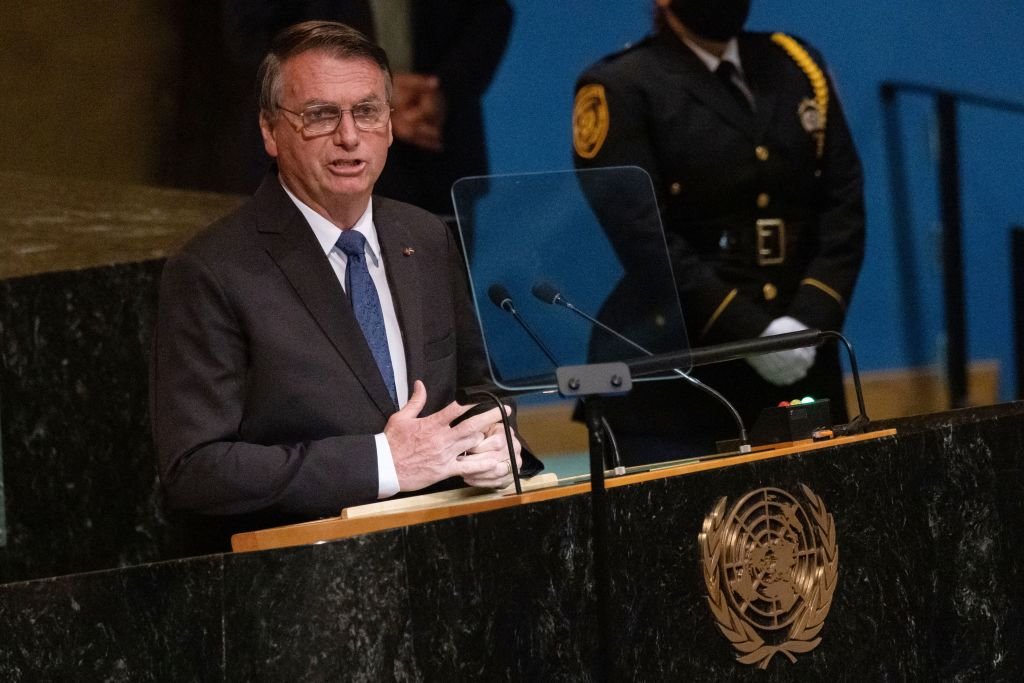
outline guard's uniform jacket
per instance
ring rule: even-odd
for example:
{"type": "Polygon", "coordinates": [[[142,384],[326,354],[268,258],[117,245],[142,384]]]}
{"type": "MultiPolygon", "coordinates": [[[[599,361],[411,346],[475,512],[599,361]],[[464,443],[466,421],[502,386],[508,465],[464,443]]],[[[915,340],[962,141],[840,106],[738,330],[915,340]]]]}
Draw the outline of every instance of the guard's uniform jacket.
{"type": "MultiPolygon", "coordinates": [[[[844,116],[820,56],[811,47],[783,34],[743,33],[737,37],[744,78],[754,98],[754,110],[747,109],[684,43],[667,30],[606,58],[585,71],[577,83],[574,122],[574,157],[579,168],[626,165],[642,166],[653,179],[691,346],[757,337],[775,317],[789,315],[813,328],[840,330],[863,257],[864,217],[861,167],[844,116]]],[[[747,363],[739,360],[694,373],[737,403],[749,428],[761,408],[808,394],[833,400],[835,419],[845,421],[841,375],[834,343],[818,349],[818,360],[806,379],[788,387],[777,387],[761,379],[747,363]]],[[[670,434],[696,427],[719,438],[736,434],[731,419],[708,398],[674,381],[638,393],[612,423],[626,428],[670,434]]]]}

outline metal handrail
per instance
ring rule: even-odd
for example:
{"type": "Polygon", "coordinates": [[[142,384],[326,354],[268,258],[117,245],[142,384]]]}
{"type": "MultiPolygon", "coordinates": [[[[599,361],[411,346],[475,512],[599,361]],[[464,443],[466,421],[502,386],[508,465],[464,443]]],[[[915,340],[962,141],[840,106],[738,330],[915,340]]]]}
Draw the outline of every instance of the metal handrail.
{"type": "MultiPolygon", "coordinates": [[[[928,95],[934,98],[938,123],[940,214],[942,229],[943,286],[947,341],[946,368],[950,407],[959,408],[967,405],[967,341],[962,242],[962,211],[958,131],[957,124],[958,105],[965,104],[1024,115],[1023,103],[917,83],[900,81],[883,81],[879,87],[884,108],[886,147],[890,156],[890,189],[893,200],[893,222],[898,234],[909,236],[911,232],[901,143],[902,137],[895,103],[897,95],[903,93],[928,95]]],[[[915,322],[916,307],[910,305],[907,331],[920,328],[915,322]]]]}

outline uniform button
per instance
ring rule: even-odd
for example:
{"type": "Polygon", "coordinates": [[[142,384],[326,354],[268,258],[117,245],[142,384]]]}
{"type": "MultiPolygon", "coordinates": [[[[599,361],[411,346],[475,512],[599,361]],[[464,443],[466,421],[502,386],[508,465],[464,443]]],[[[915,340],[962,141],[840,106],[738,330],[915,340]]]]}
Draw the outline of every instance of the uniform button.
{"type": "Polygon", "coordinates": [[[768,282],[763,287],[763,294],[766,301],[772,301],[777,297],[778,293],[777,287],[772,283],[768,282]]]}
{"type": "Polygon", "coordinates": [[[670,186],[670,193],[673,195],[679,195],[681,191],[681,184],[678,182],[673,182],[670,186]]]}
{"type": "Polygon", "coordinates": [[[767,208],[771,201],[770,196],[766,193],[760,193],[757,197],[756,201],[758,208],[762,209],[767,208]]]}
{"type": "Polygon", "coordinates": [[[761,161],[767,161],[769,157],[769,150],[764,145],[760,145],[755,148],[755,154],[757,159],[761,161]]]}

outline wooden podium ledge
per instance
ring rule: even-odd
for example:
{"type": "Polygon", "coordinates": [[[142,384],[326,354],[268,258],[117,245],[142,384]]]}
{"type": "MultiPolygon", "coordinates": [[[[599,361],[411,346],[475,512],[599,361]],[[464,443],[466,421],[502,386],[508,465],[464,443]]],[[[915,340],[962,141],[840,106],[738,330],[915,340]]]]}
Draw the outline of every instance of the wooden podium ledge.
{"type": "MultiPolygon", "coordinates": [[[[559,481],[552,475],[539,475],[536,482],[521,494],[465,489],[381,502],[344,510],[339,517],[236,534],[231,539],[233,551],[246,552],[326,542],[373,532],[582,494],[590,492],[589,476],[571,478],[559,481]]],[[[693,459],[631,469],[621,476],[608,476],[605,483],[608,489],[660,479],[816,451],[835,446],[893,436],[897,433],[895,429],[885,429],[860,435],[840,437],[818,442],[807,440],[748,453],[701,460],[693,459]]]]}

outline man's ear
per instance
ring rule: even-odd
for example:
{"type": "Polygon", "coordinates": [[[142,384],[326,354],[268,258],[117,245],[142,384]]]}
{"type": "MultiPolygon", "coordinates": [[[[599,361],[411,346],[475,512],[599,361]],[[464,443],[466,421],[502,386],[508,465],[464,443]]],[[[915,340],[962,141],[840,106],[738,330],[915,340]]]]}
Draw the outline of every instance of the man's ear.
{"type": "Polygon", "coordinates": [[[269,156],[274,158],[278,157],[276,140],[274,137],[274,122],[269,119],[264,111],[259,114],[259,122],[265,150],[269,156]]]}

